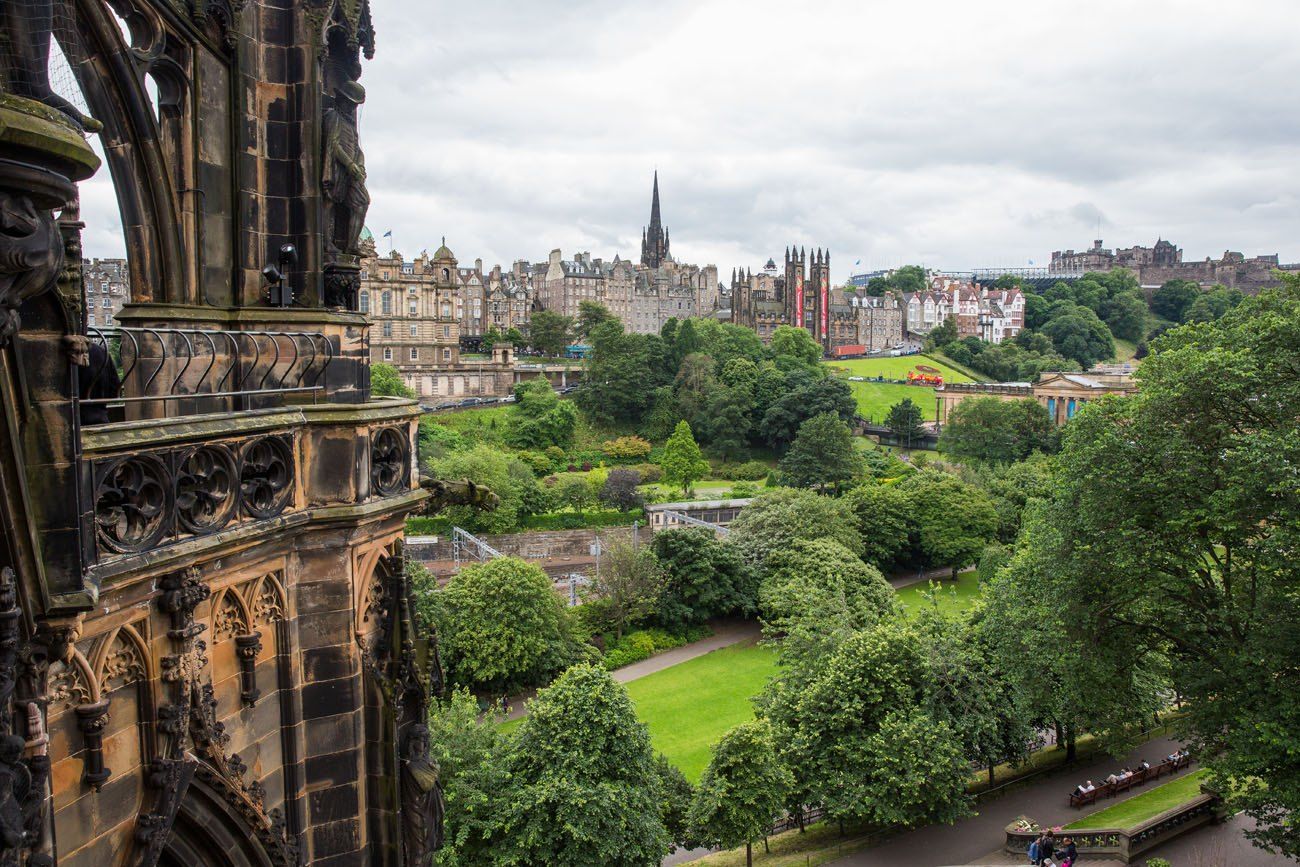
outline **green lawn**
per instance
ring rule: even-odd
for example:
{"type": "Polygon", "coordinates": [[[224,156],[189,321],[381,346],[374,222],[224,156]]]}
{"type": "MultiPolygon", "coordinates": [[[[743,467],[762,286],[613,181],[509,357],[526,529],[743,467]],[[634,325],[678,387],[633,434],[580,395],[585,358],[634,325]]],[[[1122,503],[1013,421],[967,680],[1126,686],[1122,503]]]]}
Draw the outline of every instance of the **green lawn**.
{"type": "MultiPolygon", "coordinates": [[[[936,368],[946,381],[955,382],[970,382],[972,378],[946,363],[926,355],[912,355],[908,356],[841,360],[830,360],[823,363],[833,368],[847,370],[849,375],[874,377],[879,376],[900,380],[905,379],[908,372],[916,370],[919,365],[936,368]]],[[[916,371],[928,373],[933,371],[916,371]]]]}
{"type": "Polygon", "coordinates": [[[711,747],[729,729],[754,717],[750,700],[776,671],[776,650],[753,644],[740,644],[718,650],[628,683],[627,688],[640,717],[649,729],[654,748],[665,755],[692,783],[697,781],[709,760],[711,747]]]}
{"type": "Polygon", "coordinates": [[[1065,830],[1077,830],[1107,828],[1128,829],[1195,798],[1200,794],[1200,784],[1205,781],[1209,771],[1199,770],[1159,786],[1125,801],[1094,813],[1066,826],[1065,830]]]}
{"type": "Polygon", "coordinates": [[[941,582],[921,582],[909,585],[897,591],[898,598],[906,607],[910,616],[915,616],[923,606],[931,604],[924,594],[934,588],[935,594],[934,604],[943,612],[963,611],[971,607],[981,595],[977,574],[973,571],[960,574],[956,582],[945,580],[941,582]]]}
{"type": "Polygon", "coordinates": [[[859,382],[847,382],[856,401],[860,415],[877,423],[883,423],[891,407],[905,398],[909,398],[921,408],[925,420],[933,422],[936,418],[937,406],[934,388],[891,383],[859,382]]]}

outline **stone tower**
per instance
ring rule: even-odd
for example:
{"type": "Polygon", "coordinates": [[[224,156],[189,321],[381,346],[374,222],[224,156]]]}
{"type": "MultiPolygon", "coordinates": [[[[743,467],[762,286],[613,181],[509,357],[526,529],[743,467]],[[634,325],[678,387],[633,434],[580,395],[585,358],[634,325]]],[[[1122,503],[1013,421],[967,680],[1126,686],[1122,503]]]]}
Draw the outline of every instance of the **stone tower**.
{"type": "Polygon", "coordinates": [[[670,246],[669,235],[662,225],[661,217],[657,170],[654,175],[651,214],[649,226],[643,232],[641,263],[649,268],[657,268],[670,259],[670,246]]]}

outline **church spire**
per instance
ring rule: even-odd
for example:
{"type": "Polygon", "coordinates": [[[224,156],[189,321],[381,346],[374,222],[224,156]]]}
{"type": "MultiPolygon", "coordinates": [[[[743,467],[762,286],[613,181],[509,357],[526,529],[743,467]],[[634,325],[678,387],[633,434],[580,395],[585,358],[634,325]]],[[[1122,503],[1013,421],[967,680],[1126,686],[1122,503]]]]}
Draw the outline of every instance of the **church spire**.
{"type": "Polygon", "coordinates": [[[642,264],[652,268],[658,267],[669,258],[669,246],[668,233],[663,229],[657,174],[657,169],[654,174],[650,222],[648,227],[645,231],[645,241],[643,245],[642,264]]]}

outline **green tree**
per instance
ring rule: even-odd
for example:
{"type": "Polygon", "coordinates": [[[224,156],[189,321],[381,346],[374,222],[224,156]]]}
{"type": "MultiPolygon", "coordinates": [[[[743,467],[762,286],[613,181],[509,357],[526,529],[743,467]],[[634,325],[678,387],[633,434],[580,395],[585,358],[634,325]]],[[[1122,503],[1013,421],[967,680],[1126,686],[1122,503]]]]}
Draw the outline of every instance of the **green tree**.
{"type": "Polygon", "coordinates": [[[943,428],[940,443],[941,450],[955,458],[1006,464],[1022,460],[1036,451],[1049,452],[1054,450],[1057,440],[1054,424],[1046,409],[1033,399],[1004,401],[996,397],[974,397],[963,401],[953,408],[943,428]]]}
{"type": "Polygon", "coordinates": [[[615,316],[603,305],[598,302],[589,300],[581,300],[579,304],[579,310],[575,328],[575,336],[583,340],[588,339],[596,327],[606,322],[616,320],[615,316]]]}
{"type": "MultiPolygon", "coordinates": [[[[1300,616],[1293,555],[1300,541],[1300,488],[1294,480],[1300,461],[1300,386],[1292,347],[1300,346],[1300,277],[1283,276],[1284,287],[1244,301],[1215,322],[1194,323],[1165,333],[1141,368],[1141,389],[1135,397],[1100,400],[1067,427],[1050,498],[1029,510],[1016,559],[1005,572],[1007,596],[1027,591],[1071,600],[1072,640],[1054,650],[1063,657],[1087,649],[1087,692],[1142,697],[1162,685],[1148,676],[1163,669],[1186,702],[1184,724],[1235,808],[1244,810],[1256,820],[1253,840],[1293,858],[1300,854],[1300,774],[1287,746],[1300,721],[1294,672],[1300,671],[1300,645],[1291,639],[1300,616]],[[1146,690],[1114,690],[1112,686],[1145,681],[1146,690]]],[[[1119,716],[1124,707],[1104,707],[1119,716]]]]}
{"type": "Polygon", "coordinates": [[[690,355],[703,352],[704,344],[696,330],[695,320],[689,318],[679,321],[671,346],[671,359],[674,367],[678,366],[690,355]]]}
{"type": "Polygon", "coordinates": [[[895,617],[846,637],[832,652],[809,664],[814,666],[783,700],[764,703],[782,748],[784,764],[795,772],[796,789],[808,803],[821,804],[833,820],[865,822],[882,826],[916,826],[927,823],[951,821],[968,813],[966,790],[969,767],[958,736],[947,722],[930,714],[926,693],[930,679],[927,654],[915,628],[895,617]]]}
{"type": "Polygon", "coordinates": [[[1198,296],[1186,309],[1184,315],[1184,322],[1200,322],[1217,320],[1241,303],[1245,296],[1240,290],[1219,286],[1198,296]]]}
{"type": "Polygon", "coordinates": [[[556,487],[556,495],[559,501],[579,513],[585,512],[594,506],[597,500],[597,493],[593,488],[586,477],[579,475],[572,475],[564,478],[556,487]]]}
{"type": "Polygon", "coordinates": [[[950,316],[939,325],[933,328],[927,333],[925,341],[927,349],[936,348],[948,352],[947,347],[957,341],[958,337],[956,318],[950,316]]]}
{"type": "Polygon", "coordinates": [[[833,539],[856,555],[862,551],[862,541],[856,529],[853,515],[842,500],[822,497],[810,491],[785,488],[764,493],[744,508],[729,526],[728,543],[735,546],[746,563],[766,574],[771,558],[776,552],[787,549],[797,540],[833,539]]]}
{"type": "Polygon", "coordinates": [[[626,628],[645,619],[655,610],[664,587],[664,571],[651,547],[615,542],[605,550],[600,569],[590,579],[584,596],[594,605],[598,620],[615,631],[616,637],[621,639],[626,628]]]}
{"type": "Polygon", "coordinates": [[[827,412],[833,413],[846,423],[852,422],[856,415],[856,403],[847,384],[837,379],[828,377],[810,378],[793,375],[787,379],[790,388],[769,406],[763,417],[760,430],[763,440],[774,449],[783,449],[793,442],[805,420],[827,412]]]}
{"type": "Polygon", "coordinates": [[[891,407],[885,419],[885,425],[895,436],[901,442],[908,445],[924,435],[923,418],[923,410],[909,398],[905,398],[891,407]]]}
{"type": "Polygon", "coordinates": [[[862,459],[854,448],[852,435],[847,425],[835,413],[822,413],[803,422],[791,447],[779,464],[786,483],[794,487],[811,488],[822,491],[832,487],[838,494],[843,484],[857,477],[862,472],[862,459]]]}
{"type": "Polygon", "coordinates": [[[442,863],[483,863],[489,858],[491,842],[489,836],[493,815],[500,793],[508,787],[502,763],[503,743],[499,728],[499,720],[481,713],[477,701],[467,689],[454,689],[446,699],[433,701],[428,718],[431,755],[437,765],[444,798],[444,846],[438,855],[442,863]]]}
{"type": "Polygon", "coordinates": [[[437,628],[441,658],[451,683],[496,694],[508,694],[516,689],[545,682],[550,676],[573,662],[582,654],[570,632],[568,615],[560,598],[552,588],[550,578],[538,567],[515,558],[504,557],[465,568],[453,576],[444,589],[433,597],[433,615],[437,628]]]}
{"type": "Polygon", "coordinates": [[[767,573],[760,590],[761,608],[765,629],[769,636],[781,639],[782,666],[802,667],[812,663],[856,631],[876,625],[881,619],[897,611],[896,594],[877,568],[864,563],[845,547],[830,539],[797,540],[788,548],[775,552],[769,561],[767,573]]]}
{"type": "Polygon", "coordinates": [[[1062,356],[1076,360],[1085,370],[1097,363],[1115,356],[1113,337],[1109,329],[1091,309],[1064,300],[1052,305],[1050,318],[1041,331],[1051,339],[1056,350],[1062,356]]]}
{"type": "Polygon", "coordinates": [[[704,842],[725,848],[745,844],[747,865],[752,865],[752,842],[766,836],[781,810],[784,796],[790,785],[789,773],[778,760],[769,724],[760,719],[734,726],[715,746],[711,759],[702,776],[690,813],[690,820],[704,842]]]}
{"type": "Polygon", "coordinates": [[[514,389],[515,403],[511,408],[505,436],[506,442],[514,448],[540,450],[552,445],[566,448],[571,445],[577,422],[577,412],[572,403],[560,400],[545,375],[516,384],[514,389]]]}
{"type": "Polygon", "coordinates": [[[378,396],[413,398],[417,397],[415,391],[406,385],[398,370],[394,365],[383,363],[375,363],[370,366],[371,395],[378,396]]]}
{"type": "Polygon", "coordinates": [[[900,483],[900,490],[905,491],[911,505],[919,550],[930,566],[951,566],[954,579],[962,567],[975,563],[987,544],[994,539],[998,528],[998,516],[988,496],[978,488],[946,473],[928,470],[913,475],[900,483]]]}
{"type": "Polygon", "coordinates": [[[822,348],[804,328],[787,325],[779,325],[773,332],[769,347],[772,358],[779,360],[785,358],[790,365],[814,367],[820,363],[823,353],[822,348]]]}
{"type": "Polygon", "coordinates": [[[678,629],[702,624],[710,619],[723,616],[752,614],[756,606],[757,582],[754,571],[742,561],[736,547],[718,540],[714,532],[705,528],[692,527],[663,531],[653,536],[652,548],[664,570],[666,582],[653,619],[667,629],[678,629]]]}
{"type": "Polygon", "coordinates": [[[907,552],[909,532],[911,528],[911,508],[907,495],[895,485],[866,483],[851,490],[844,498],[845,505],[850,510],[863,545],[862,559],[885,573],[897,567],[899,558],[907,552]]]}
{"type": "Polygon", "coordinates": [[[703,458],[698,445],[693,437],[690,425],[684,420],[678,423],[672,435],[666,442],[659,462],[664,474],[664,482],[681,487],[684,496],[688,494],[696,481],[706,476],[711,468],[703,458]]]}
{"type": "Polygon", "coordinates": [[[660,814],[668,836],[674,848],[693,849],[701,845],[690,823],[689,813],[694,800],[695,790],[679,769],[672,765],[662,753],[655,757],[655,766],[659,779],[661,798],[660,814]]]}
{"type": "Polygon", "coordinates": [[[575,394],[575,401],[586,416],[598,422],[607,424],[640,423],[656,398],[656,389],[669,383],[667,356],[663,340],[656,335],[627,334],[619,321],[608,321],[596,327],[591,334],[592,352],[583,381],[575,394]]]}
{"type": "Polygon", "coordinates": [[[742,384],[735,387],[715,388],[708,401],[705,414],[706,429],[711,450],[724,460],[739,459],[746,455],[751,422],[752,397],[747,397],[742,384]]]}
{"type": "Polygon", "coordinates": [[[626,691],[601,668],[583,664],[571,668],[536,696],[511,743],[505,762],[511,787],[498,812],[494,837],[493,863],[513,867],[544,864],[565,867],[658,865],[671,845],[663,822],[661,780],[645,726],[638,719],[626,691]]]}
{"type": "Polygon", "coordinates": [[[521,348],[526,345],[526,341],[519,328],[511,326],[502,336],[502,340],[509,343],[516,348],[521,348]]]}
{"type": "MultiPolygon", "coordinates": [[[[714,375],[714,361],[710,356],[702,353],[692,353],[682,359],[674,384],[679,416],[691,424],[693,429],[704,429],[706,425],[705,408],[712,395],[717,389],[717,381],[714,375]]],[[[685,324],[690,325],[690,319],[685,324]]]]}
{"type": "Polygon", "coordinates": [[[557,357],[561,355],[568,344],[573,327],[573,319],[552,311],[542,310],[531,314],[529,326],[529,337],[531,345],[546,356],[557,357]]]}
{"type": "Polygon", "coordinates": [[[1150,307],[1154,314],[1175,323],[1183,321],[1185,311],[1201,294],[1200,286],[1194,281],[1182,279],[1174,279],[1166,282],[1153,294],[1150,307]]]}

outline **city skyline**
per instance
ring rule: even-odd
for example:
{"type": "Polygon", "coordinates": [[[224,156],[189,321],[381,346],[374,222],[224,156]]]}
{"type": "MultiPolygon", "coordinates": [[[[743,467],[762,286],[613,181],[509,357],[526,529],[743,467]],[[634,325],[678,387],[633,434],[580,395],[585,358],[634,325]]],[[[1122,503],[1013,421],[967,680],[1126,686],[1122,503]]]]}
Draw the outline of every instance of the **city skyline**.
{"type": "MultiPolygon", "coordinates": [[[[1119,247],[1171,238],[1194,260],[1228,250],[1300,259],[1293,240],[1300,225],[1297,96],[1266,84],[1300,72],[1300,62],[1287,51],[1294,27],[1259,28],[1258,20],[1292,21],[1284,2],[1253,0],[1238,16],[1222,17],[1206,2],[1147,8],[1101,2],[1086,19],[1019,1],[1000,4],[1002,23],[974,44],[968,37],[989,10],[944,3],[922,10],[854,6],[822,0],[793,16],[784,5],[713,0],[698,4],[480,4],[439,10],[437,41],[415,2],[385,0],[373,10],[381,50],[362,78],[368,92],[361,118],[373,201],[367,223],[378,238],[391,228],[397,248],[415,252],[446,234],[454,248],[493,263],[542,258],[552,248],[637,259],[650,179],[659,170],[664,222],[673,228],[675,257],[719,266],[760,265],[791,241],[833,249],[836,282],[854,272],[914,263],[944,269],[1044,264],[1054,249],[1087,247],[1095,237],[1119,247]],[[631,47],[626,35],[649,30],[657,38],[631,47]]],[[[82,186],[89,256],[121,254],[112,189],[103,175],[82,186]]]]}

